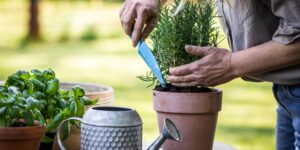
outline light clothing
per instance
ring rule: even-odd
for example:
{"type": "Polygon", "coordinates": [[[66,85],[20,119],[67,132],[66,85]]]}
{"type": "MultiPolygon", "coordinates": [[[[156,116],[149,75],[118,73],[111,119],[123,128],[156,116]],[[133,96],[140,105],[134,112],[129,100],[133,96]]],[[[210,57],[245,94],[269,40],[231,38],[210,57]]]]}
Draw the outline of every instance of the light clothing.
{"type": "MultiPolygon", "coordinates": [[[[233,52],[259,45],[272,40],[284,44],[289,44],[291,43],[300,37],[300,0],[221,0],[217,0],[218,15],[220,18],[220,22],[228,39],[231,48],[233,52]],[[230,3],[226,2],[230,1],[230,3]]],[[[257,81],[267,81],[279,84],[291,85],[300,83],[300,64],[277,70],[257,75],[242,77],[246,80],[257,81]]]]}

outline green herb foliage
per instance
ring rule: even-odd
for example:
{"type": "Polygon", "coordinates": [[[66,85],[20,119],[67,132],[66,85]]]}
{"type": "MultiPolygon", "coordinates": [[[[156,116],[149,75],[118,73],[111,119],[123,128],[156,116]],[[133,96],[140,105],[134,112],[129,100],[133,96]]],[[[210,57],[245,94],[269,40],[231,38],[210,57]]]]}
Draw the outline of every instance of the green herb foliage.
{"type": "MultiPolygon", "coordinates": [[[[193,56],[187,53],[184,48],[187,44],[191,45],[206,46],[217,46],[220,38],[219,29],[216,25],[215,19],[214,2],[210,0],[203,0],[198,3],[188,1],[180,12],[175,16],[173,16],[173,13],[179,5],[179,0],[175,0],[174,4],[165,5],[160,8],[160,13],[158,22],[156,27],[151,34],[150,38],[153,44],[153,49],[152,51],[157,60],[163,75],[165,77],[169,74],[168,70],[172,67],[179,66],[190,63],[199,59],[197,56],[193,56]]],[[[154,77],[152,72],[147,72],[146,76],[139,76],[138,78],[144,81],[153,82],[150,86],[154,84],[158,84],[158,80],[154,77]]]]}
{"type": "MultiPolygon", "coordinates": [[[[9,76],[4,85],[0,87],[0,127],[10,127],[20,119],[24,119],[27,126],[31,126],[34,124],[34,120],[39,122],[42,125],[46,125],[46,131],[50,132],[55,131],[58,125],[65,119],[76,116],[78,117],[82,117],[84,112],[84,106],[96,104],[96,100],[90,100],[85,96],[85,92],[80,86],[75,86],[69,90],[62,90],[59,88],[60,84],[59,80],[56,78],[53,70],[49,69],[42,71],[34,69],[29,72],[20,70],[9,76]]],[[[64,127],[64,139],[68,136],[71,124],[66,123],[64,127]]]]}

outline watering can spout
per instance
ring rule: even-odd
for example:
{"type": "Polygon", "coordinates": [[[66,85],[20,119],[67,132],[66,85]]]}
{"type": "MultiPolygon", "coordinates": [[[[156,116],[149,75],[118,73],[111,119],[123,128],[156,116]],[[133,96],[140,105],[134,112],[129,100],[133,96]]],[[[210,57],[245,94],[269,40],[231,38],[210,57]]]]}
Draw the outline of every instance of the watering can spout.
{"type": "Polygon", "coordinates": [[[182,138],[180,133],[176,126],[175,125],[171,120],[166,118],[164,121],[164,124],[163,129],[160,135],[147,149],[148,150],[159,150],[160,148],[167,139],[173,140],[176,141],[181,141],[182,138]]]}

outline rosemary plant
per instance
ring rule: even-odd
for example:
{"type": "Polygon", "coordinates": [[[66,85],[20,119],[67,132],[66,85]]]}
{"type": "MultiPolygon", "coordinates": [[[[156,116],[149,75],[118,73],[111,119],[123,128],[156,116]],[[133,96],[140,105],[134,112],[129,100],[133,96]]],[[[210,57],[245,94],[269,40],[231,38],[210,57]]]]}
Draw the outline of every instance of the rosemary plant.
{"type": "MultiPolygon", "coordinates": [[[[150,35],[150,39],[152,42],[153,47],[152,51],[157,60],[163,75],[165,78],[169,73],[169,68],[186,64],[190,63],[199,59],[197,56],[193,56],[187,53],[184,48],[187,44],[191,45],[206,46],[217,46],[220,40],[219,27],[216,27],[214,5],[216,4],[210,0],[202,0],[197,3],[188,1],[183,8],[177,15],[173,16],[174,12],[179,5],[180,1],[179,0],[175,0],[173,4],[165,5],[160,8],[159,19],[156,27],[150,35]]],[[[143,76],[139,76],[138,78],[144,81],[151,82],[152,84],[148,86],[159,85],[159,83],[150,70],[143,76]]]]}

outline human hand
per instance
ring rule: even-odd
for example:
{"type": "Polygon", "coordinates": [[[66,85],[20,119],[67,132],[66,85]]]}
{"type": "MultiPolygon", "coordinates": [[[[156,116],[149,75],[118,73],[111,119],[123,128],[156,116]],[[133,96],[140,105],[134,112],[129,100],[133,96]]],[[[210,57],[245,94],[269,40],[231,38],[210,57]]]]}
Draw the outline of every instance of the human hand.
{"type": "Polygon", "coordinates": [[[157,19],[157,13],[159,4],[159,0],[126,0],[123,5],[122,9],[121,9],[119,14],[123,29],[124,29],[125,33],[132,36],[132,42],[134,47],[136,46],[139,40],[140,39],[145,40],[149,34],[153,29],[156,23],[157,19]]]}
{"type": "Polygon", "coordinates": [[[185,48],[188,53],[194,55],[201,57],[196,61],[189,64],[184,65],[172,68],[170,68],[170,76],[167,77],[167,80],[171,82],[172,85],[185,87],[190,86],[214,86],[222,84],[230,81],[233,79],[238,77],[234,71],[231,65],[231,55],[233,54],[225,49],[223,49],[212,47],[203,47],[191,46],[187,45],[185,48]]]}

